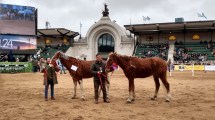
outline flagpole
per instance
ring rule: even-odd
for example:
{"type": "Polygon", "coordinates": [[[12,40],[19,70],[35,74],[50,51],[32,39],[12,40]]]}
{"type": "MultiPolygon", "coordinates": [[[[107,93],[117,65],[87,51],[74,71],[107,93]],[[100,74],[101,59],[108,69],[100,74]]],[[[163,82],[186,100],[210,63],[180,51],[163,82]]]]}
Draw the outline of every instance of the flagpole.
{"type": "Polygon", "coordinates": [[[81,29],[82,25],[80,21],[80,40],[81,38],[81,29]]]}
{"type": "MultiPolygon", "coordinates": [[[[131,16],[130,18],[130,28],[131,26],[131,16]]],[[[130,38],[131,36],[131,31],[130,33],[130,38]]]]}

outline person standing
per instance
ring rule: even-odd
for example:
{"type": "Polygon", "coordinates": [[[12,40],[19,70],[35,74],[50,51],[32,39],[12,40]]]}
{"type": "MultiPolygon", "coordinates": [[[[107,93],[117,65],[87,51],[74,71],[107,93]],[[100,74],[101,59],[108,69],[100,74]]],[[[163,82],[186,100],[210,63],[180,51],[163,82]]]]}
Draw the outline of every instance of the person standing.
{"type": "Polygon", "coordinates": [[[38,60],[35,58],[33,58],[32,61],[33,70],[32,70],[35,74],[38,70],[38,60]]]}
{"type": "Polygon", "coordinates": [[[39,61],[39,64],[40,72],[45,68],[46,64],[46,61],[42,56],[39,61]]]}
{"type": "Polygon", "coordinates": [[[105,84],[107,77],[107,75],[105,71],[105,62],[102,61],[102,57],[101,54],[97,53],[99,54],[96,54],[96,59],[95,64],[94,62],[91,66],[91,72],[93,73],[94,77],[94,91],[95,97],[94,95],[95,101],[95,103],[98,104],[98,100],[99,96],[98,92],[99,86],[101,87],[103,94],[103,98],[104,102],[108,103],[110,102],[108,98],[107,99],[107,94],[105,84]]]}
{"type": "Polygon", "coordinates": [[[47,61],[47,63],[44,69],[43,68],[44,76],[44,81],[43,83],[45,87],[45,101],[48,101],[48,90],[50,85],[51,93],[51,100],[55,100],[54,93],[54,85],[57,84],[58,84],[56,72],[60,71],[58,70],[60,69],[56,66],[57,67],[52,66],[54,65],[50,63],[50,58],[48,58],[47,61]]]}
{"type": "Polygon", "coordinates": [[[170,71],[171,73],[172,67],[172,62],[170,58],[167,63],[169,73],[170,71]]]}
{"type": "Polygon", "coordinates": [[[59,58],[57,61],[57,64],[60,68],[60,73],[61,75],[63,71],[65,75],[66,74],[64,66],[61,62],[59,58]]]}

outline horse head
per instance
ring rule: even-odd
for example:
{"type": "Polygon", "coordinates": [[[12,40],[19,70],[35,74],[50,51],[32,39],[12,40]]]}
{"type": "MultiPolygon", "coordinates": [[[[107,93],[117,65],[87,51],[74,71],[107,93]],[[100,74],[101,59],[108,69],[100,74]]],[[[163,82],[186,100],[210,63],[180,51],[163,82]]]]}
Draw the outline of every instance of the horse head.
{"type": "Polygon", "coordinates": [[[59,51],[57,52],[56,52],[54,56],[51,58],[50,63],[56,67],[57,65],[57,64],[56,60],[60,58],[61,54],[61,52],[59,51]]]}
{"type": "Polygon", "coordinates": [[[116,58],[117,56],[116,52],[114,53],[110,53],[108,58],[106,62],[105,71],[107,72],[111,72],[117,69],[118,67],[118,62],[116,58]]]}

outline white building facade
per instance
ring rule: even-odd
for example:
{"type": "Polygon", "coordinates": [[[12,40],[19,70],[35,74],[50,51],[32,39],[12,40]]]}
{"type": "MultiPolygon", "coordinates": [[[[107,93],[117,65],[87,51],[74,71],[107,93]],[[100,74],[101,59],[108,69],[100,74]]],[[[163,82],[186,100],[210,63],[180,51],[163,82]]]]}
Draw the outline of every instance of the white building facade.
{"type": "Polygon", "coordinates": [[[71,56],[82,59],[86,58],[86,60],[94,60],[97,53],[101,53],[105,59],[106,57],[107,59],[109,51],[110,52],[116,52],[123,55],[127,55],[131,56],[133,54],[134,50],[135,41],[131,34],[122,27],[118,25],[115,21],[110,21],[112,20],[108,17],[110,16],[105,16],[103,15],[99,21],[94,23],[89,29],[85,37],[82,38],[77,41],[74,41],[73,46],[70,47],[66,53],[66,55],[71,56]]]}

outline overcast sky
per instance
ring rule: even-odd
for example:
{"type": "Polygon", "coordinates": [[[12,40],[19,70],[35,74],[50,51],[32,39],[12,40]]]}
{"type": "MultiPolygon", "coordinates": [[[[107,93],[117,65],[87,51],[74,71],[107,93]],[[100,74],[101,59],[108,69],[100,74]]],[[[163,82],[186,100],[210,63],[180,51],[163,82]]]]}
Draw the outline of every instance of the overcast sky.
{"type": "Polygon", "coordinates": [[[120,26],[122,26],[130,24],[130,18],[131,20],[131,24],[155,23],[170,22],[174,22],[175,18],[179,17],[183,17],[185,21],[193,21],[206,20],[203,18],[198,18],[197,13],[204,13],[208,20],[215,20],[215,0],[0,0],[0,3],[12,4],[30,6],[38,8],[38,28],[45,28],[45,21],[49,21],[52,28],[64,28],[69,29],[76,32],[80,32],[80,21],[82,24],[82,28],[81,32],[82,36],[85,36],[87,31],[94,22],[98,21],[102,16],[102,11],[104,8],[104,3],[107,3],[110,14],[109,15],[111,19],[116,21],[120,26]],[[144,22],[142,16],[148,16],[152,19],[150,21],[144,22]]]}

